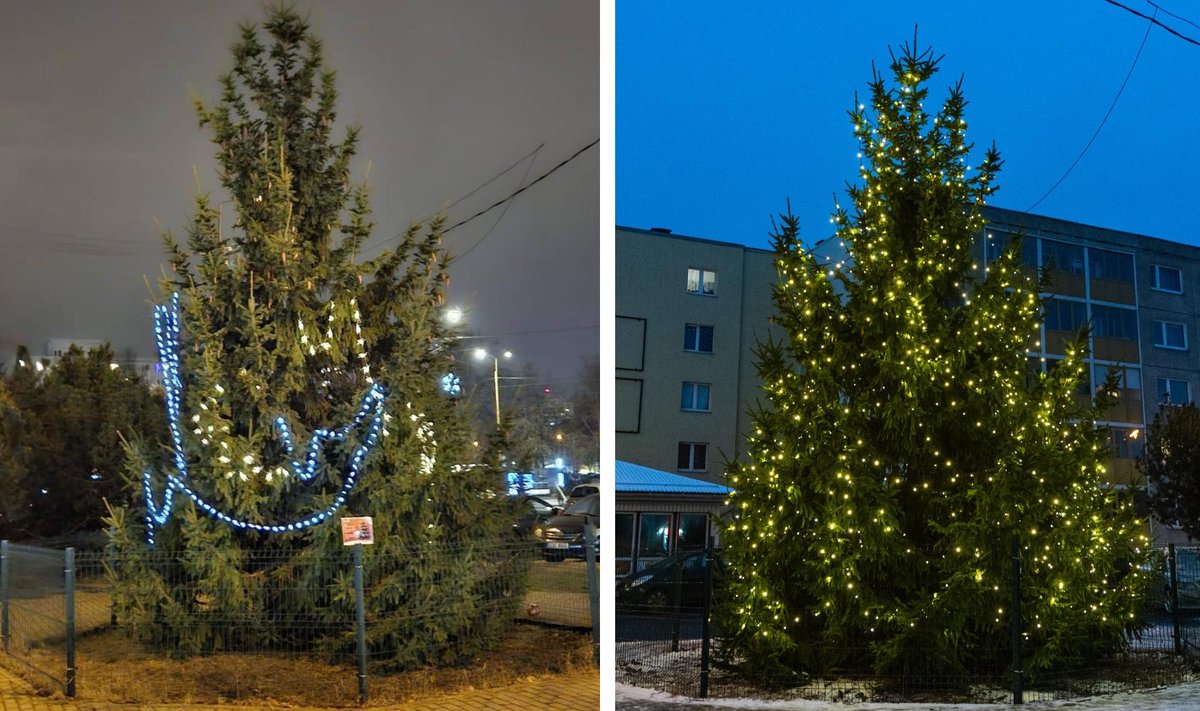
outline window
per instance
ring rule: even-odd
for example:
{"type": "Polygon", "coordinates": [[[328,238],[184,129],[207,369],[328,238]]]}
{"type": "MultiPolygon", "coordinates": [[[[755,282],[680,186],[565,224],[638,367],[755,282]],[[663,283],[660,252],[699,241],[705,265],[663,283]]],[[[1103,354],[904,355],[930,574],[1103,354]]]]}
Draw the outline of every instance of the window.
{"type": "Polygon", "coordinates": [[[1132,310],[1093,305],[1092,311],[1094,334],[1099,337],[1103,337],[1135,341],[1137,340],[1137,326],[1136,313],[1132,310]]]}
{"type": "MultiPolygon", "coordinates": [[[[1015,235],[1002,231],[989,229],[986,233],[987,258],[989,262],[999,258],[1009,247],[1015,235]]],[[[1036,268],[1038,263],[1037,252],[1037,239],[1033,237],[1022,237],[1021,262],[1026,265],[1036,268]]]]}
{"type": "Polygon", "coordinates": [[[693,324],[685,324],[685,330],[684,351],[702,353],[713,353],[713,327],[693,324]]]}
{"type": "Polygon", "coordinates": [[[710,411],[709,400],[711,386],[708,384],[684,382],[682,386],[681,403],[681,410],[686,411],[693,411],[706,412],[710,411]]]}
{"type": "Polygon", "coordinates": [[[688,293],[710,296],[716,296],[716,279],[717,275],[715,271],[693,268],[688,268],[688,274],[687,289],[688,293]]]}
{"type": "Polygon", "coordinates": [[[1065,272],[1082,276],[1084,272],[1084,252],[1082,247],[1052,240],[1042,239],[1043,266],[1065,272]]]}
{"type": "Polygon", "coordinates": [[[669,554],[670,514],[664,513],[641,513],[640,520],[637,554],[639,558],[655,558],[664,557],[669,554]]]}
{"type": "Polygon", "coordinates": [[[707,443],[684,442],[680,442],[678,448],[678,454],[677,469],[684,471],[706,471],[706,453],[707,443]]]}
{"type": "Polygon", "coordinates": [[[1190,402],[1189,384],[1186,380],[1163,378],[1158,378],[1157,381],[1160,400],[1163,404],[1176,405],[1183,405],[1190,402]]]}
{"type": "Polygon", "coordinates": [[[1132,255],[1093,248],[1089,248],[1089,257],[1091,278],[1125,282],[1132,284],[1134,280],[1132,255]]]}
{"type": "Polygon", "coordinates": [[[1161,348],[1183,350],[1187,350],[1186,325],[1178,323],[1161,321],[1153,321],[1154,335],[1154,346],[1161,348]]]}
{"type": "Polygon", "coordinates": [[[635,513],[617,513],[615,516],[616,538],[615,560],[618,577],[628,574],[633,547],[635,519],[635,513]]]}
{"type": "Polygon", "coordinates": [[[676,544],[676,550],[690,550],[705,549],[707,545],[707,514],[699,513],[679,513],[678,518],[678,526],[676,544]]]}
{"type": "Polygon", "coordinates": [[[1066,331],[1075,332],[1087,321],[1086,308],[1084,303],[1059,299],[1049,299],[1045,307],[1045,325],[1048,330],[1066,331]]]}
{"type": "Polygon", "coordinates": [[[1172,293],[1181,294],[1183,290],[1182,281],[1182,273],[1180,269],[1158,265],[1153,265],[1153,289],[1172,293]]]}
{"type": "Polygon", "coordinates": [[[1143,447],[1142,429],[1112,428],[1111,433],[1115,457],[1119,459],[1137,459],[1142,455],[1143,447]]]}
{"type": "Polygon", "coordinates": [[[1098,391],[1105,384],[1110,371],[1114,371],[1117,377],[1116,386],[1123,390],[1141,390],[1140,372],[1138,369],[1119,366],[1094,365],[1093,370],[1093,380],[1098,391]]]}

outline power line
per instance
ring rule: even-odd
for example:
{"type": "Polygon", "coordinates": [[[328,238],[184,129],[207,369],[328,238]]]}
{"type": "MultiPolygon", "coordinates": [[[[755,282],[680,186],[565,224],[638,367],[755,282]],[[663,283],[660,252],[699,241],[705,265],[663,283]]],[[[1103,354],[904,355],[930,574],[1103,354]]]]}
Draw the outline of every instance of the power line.
{"type": "MultiPolygon", "coordinates": [[[[505,204],[504,209],[493,223],[479,238],[476,242],[464,251],[457,259],[462,259],[479,246],[482,242],[488,238],[504,218],[512,205],[512,200],[505,204]]],[[[521,179],[520,185],[524,187],[535,161],[531,160],[526,167],[526,169],[521,179]]]]}
{"type": "Polygon", "coordinates": [[[464,220],[461,220],[442,230],[442,234],[449,233],[471,221],[494,210],[532,187],[539,184],[568,163],[580,157],[585,151],[599,143],[601,139],[597,138],[592,142],[571,154],[567,159],[540,175],[527,185],[523,185],[506,197],[502,198],[464,220]]]}
{"type": "Polygon", "coordinates": [[[1148,3],[1157,9],[1175,18],[1200,29],[1200,26],[1193,22],[1181,16],[1175,14],[1148,0],[1147,1],[1148,3]]]}
{"type": "MultiPolygon", "coordinates": [[[[1115,95],[1108,110],[1090,139],[1073,162],[1059,179],[1036,201],[1025,212],[1030,212],[1049,196],[1069,175],[1091,147],[1114,110],[1139,60],[1154,24],[1149,24],[1141,43],[1124,80],[1115,95]]],[[[1114,0],[1104,0],[1109,3],[1114,0]]]]}
{"type": "MultiPolygon", "coordinates": [[[[1104,1],[1121,8],[1131,13],[1148,20],[1153,24],[1158,25],[1172,34],[1190,43],[1200,46],[1200,41],[1195,40],[1180,33],[1159,21],[1155,17],[1146,15],[1113,0],[1104,0],[1104,1]]],[[[1156,8],[1155,15],[1157,14],[1158,6],[1151,2],[1150,4],[1156,8]]],[[[1191,25],[1190,21],[1183,20],[1191,25]]]]}

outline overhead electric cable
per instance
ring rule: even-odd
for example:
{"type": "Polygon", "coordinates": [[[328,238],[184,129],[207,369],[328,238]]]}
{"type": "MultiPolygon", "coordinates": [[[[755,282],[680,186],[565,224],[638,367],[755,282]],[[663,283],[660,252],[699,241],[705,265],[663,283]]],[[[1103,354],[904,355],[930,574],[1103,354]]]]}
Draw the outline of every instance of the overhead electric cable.
{"type": "MultiPolygon", "coordinates": [[[[1108,110],[1090,139],[1073,162],[1059,179],[1036,201],[1025,212],[1030,212],[1049,196],[1065,180],[1091,147],[1111,115],[1137,64],[1150,34],[1153,24],[1147,26],[1146,32],[1124,80],[1115,95],[1108,110]]],[[[1106,0],[1107,3],[1113,0],[1106,0]]]]}
{"type": "Polygon", "coordinates": [[[572,161],[580,155],[598,144],[600,139],[598,138],[584,146],[540,176],[512,193],[506,197],[443,230],[443,234],[447,233],[464,225],[485,214],[511,200],[543,180],[572,161]]]}
{"type": "MultiPolygon", "coordinates": [[[[1159,21],[1155,17],[1146,15],[1113,0],[1104,0],[1104,1],[1121,8],[1142,18],[1150,20],[1151,23],[1159,26],[1176,36],[1186,41],[1195,45],[1200,46],[1200,41],[1195,40],[1180,33],[1159,21]]],[[[1157,13],[1158,6],[1151,3],[1156,9],[1155,14],[1157,13]]]]}

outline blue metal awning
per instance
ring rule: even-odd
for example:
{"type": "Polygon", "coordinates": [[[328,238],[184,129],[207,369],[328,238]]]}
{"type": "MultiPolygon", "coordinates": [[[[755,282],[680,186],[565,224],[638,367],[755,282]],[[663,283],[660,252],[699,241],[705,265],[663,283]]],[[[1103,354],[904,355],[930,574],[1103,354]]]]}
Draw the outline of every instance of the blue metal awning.
{"type": "Polygon", "coordinates": [[[623,461],[618,459],[615,463],[615,491],[619,493],[661,493],[694,494],[722,496],[729,494],[732,490],[728,487],[623,461]]]}

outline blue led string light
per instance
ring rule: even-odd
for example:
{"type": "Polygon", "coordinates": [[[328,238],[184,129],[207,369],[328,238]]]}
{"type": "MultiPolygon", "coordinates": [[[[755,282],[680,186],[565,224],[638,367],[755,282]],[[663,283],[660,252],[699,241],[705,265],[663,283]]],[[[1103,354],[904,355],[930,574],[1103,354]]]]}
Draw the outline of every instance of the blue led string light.
{"type": "MultiPolygon", "coordinates": [[[[182,408],[182,385],[179,356],[179,293],[172,295],[169,305],[154,307],[156,347],[160,358],[168,419],[178,475],[168,474],[161,504],[156,504],[152,486],[153,474],[148,467],[143,473],[143,489],[146,507],[147,541],[153,547],[155,527],[166,525],[173,512],[174,494],[178,492],[188,497],[200,509],[213,518],[235,528],[270,533],[294,532],[322,523],[339,509],[354,486],[369,452],[376,445],[384,423],[384,390],[375,382],[363,397],[359,409],[351,422],[338,429],[319,429],[314,432],[305,453],[305,463],[292,459],[288,466],[300,480],[309,481],[315,477],[324,443],[345,440],[352,429],[361,425],[365,420],[369,422],[365,438],[355,449],[342,484],[329,506],[302,519],[286,523],[262,524],[233,517],[216,508],[189,486],[187,461],[179,422],[182,408]]],[[[284,447],[290,457],[294,451],[291,429],[284,417],[276,417],[275,424],[284,447]]]]}

